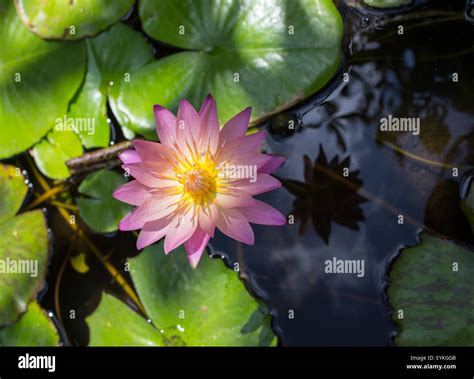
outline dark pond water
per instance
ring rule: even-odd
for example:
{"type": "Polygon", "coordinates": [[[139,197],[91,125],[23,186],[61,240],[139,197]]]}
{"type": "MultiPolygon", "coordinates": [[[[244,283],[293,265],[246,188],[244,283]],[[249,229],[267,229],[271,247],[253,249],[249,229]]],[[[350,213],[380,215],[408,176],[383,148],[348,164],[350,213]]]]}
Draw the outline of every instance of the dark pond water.
{"type": "MultiPolygon", "coordinates": [[[[427,229],[446,237],[473,243],[469,227],[461,211],[459,185],[474,164],[474,25],[465,20],[466,1],[419,2],[409,13],[371,11],[359,7],[350,8],[339,2],[345,21],[346,35],[344,61],[339,74],[321,93],[295,108],[276,116],[261,126],[269,131],[266,151],[286,154],[288,161],[276,174],[286,186],[262,198],[287,214],[295,215],[295,223],[279,228],[255,226],[256,242],[254,246],[241,245],[219,235],[212,243],[212,250],[227,256],[231,262],[238,262],[241,270],[248,279],[249,287],[268,304],[274,316],[274,328],[284,345],[382,345],[389,345],[396,331],[385,296],[390,263],[402,247],[416,244],[420,229],[427,229]],[[380,119],[389,115],[396,117],[417,117],[421,119],[419,135],[379,131],[380,119]],[[340,259],[364,260],[364,276],[325,274],[325,260],[340,259]],[[398,35],[398,25],[404,25],[404,35],[398,35]],[[399,224],[399,214],[404,216],[404,224],[399,224]],[[349,168],[349,175],[343,176],[344,168],[349,168]],[[459,81],[452,81],[455,72],[459,81]],[[293,120],[294,130],[288,127],[293,120]]],[[[64,262],[74,244],[74,254],[88,249],[74,239],[53,208],[48,208],[48,222],[55,236],[48,286],[42,297],[43,306],[54,311],[58,303],[69,344],[83,345],[88,343],[88,330],[84,318],[98,306],[103,289],[121,296],[122,291],[99,262],[90,255],[87,259],[90,271],[81,275],[64,262]],[[55,302],[55,286],[59,276],[61,287],[55,302]],[[70,310],[75,310],[75,319],[68,318],[70,310]]],[[[120,233],[109,237],[96,237],[95,243],[109,254],[110,262],[118,267],[134,252],[135,237],[129,233],[120,233]]],[[[132,12],[128,22],[136,27],[136,15],[132,12]]]]}
{"type": "MultiPolygon", "coordinates": [[[[390,345],[392,337],[396,331],[385,296],[385,289],[388,283],[387,269],[401,247],[416,244],[418,232],[424,227],[447,237],[468,241],[471,237],[470,229],[460,209],[458,183],[474,161],[473,152],[474,26],[463,20],[463,3],[457,9],[454,3],[449,8],[431,7],[434,16],[436,9],[447,11],[441,16],[428,17],[421,14],[412,20],[392,22],[379,16],[363,16],[346,9],[346,25],[352,25],[354,32],[351,41],[352,54],[348,54],[343,72],[348,72],[350,81],[334,83],[328,90],[326,99],[319,97],[285,115],[300,122],[295,133],[289,133],[285,116],[274,119],[267,128],[275,135],[268,142],[268,150],[286,153],[289,158],[285,166],[277,172],[278,177],[304,182],[303,154],[307,155],[313,163],[323,149],[329,161],[334,157],[350,158],[350,168],[362,183],[360,193],[369,200],[361,205],[350,191],[339,191],[326,175],[328,186],[324,189],[324,175],[318,177],[319,183],[314,183],[312,196],[304,196],[298,205],[301,213],[313,218],[312,223],[302,235],[295,224],[278,230],[261,227],[256,229],[260,237],[253,247],[242,246],[239,258],[262,291],[269,304],[273,307],[284,345],[390,345]],[[396,117],[419,117],[421,121],[421,134],[379,132],[380,119],[390,114],[396,117]],[[335,257],[342,259],[364,259],[366,276],[324,274],[324,262],[335,257]],[[324,218],[333,220],[328,244],[324,240],[324,218]],[[399,24],[404,24],[405,35],[393,34],[399,24]],[[366,220],[357,222],[360,217],[359,205],[366,220]],[[399,214],[404,215],[404,225],[398,223],[399,214]],[[458,73],[459,81],[453,82],[453,73],[458,73]],[[454,176],[452,167],[458,167],[458,177],[454,176]],[[289,315],[289,310],[294,310],[294,320],[289,315]]],[[[275,195],[266,195],[266,200],[290,214],[294,212],[292,204],[294,196],[283,188],[275,195]]],[[[214,243],[217,249],[233,252],[239,249],[223,239],[214,243]]],[[[343,165],[325,166],[341,177],[343,165]]]]}

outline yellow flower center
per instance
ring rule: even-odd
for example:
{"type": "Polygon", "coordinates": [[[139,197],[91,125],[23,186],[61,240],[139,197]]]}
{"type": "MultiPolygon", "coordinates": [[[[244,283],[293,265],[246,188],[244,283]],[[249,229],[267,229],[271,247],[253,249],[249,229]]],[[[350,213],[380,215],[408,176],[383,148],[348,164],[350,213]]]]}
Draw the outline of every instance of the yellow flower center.
{"type": "Polygon", "coordinates": [[[181,188],[184,196],[182,201],[190,202],[204,206],[213,201],[215,197],[217,186],[218,188],[217,177],[218,172],[215,167],[215,163],[211,159],[203,161],[198,161],[191,164],[184,164],[177,174],[177,177],[182,187],[181,188]]]}
{"type": "Polygon", "coordinates": [[[199,168],[194,168],[184,173],[183,178],[183,182],[184,190],[192,195],[198,196],[203,195],[207,193],[211,187],[214,180],[211,176],[206,170],[199,168]]]}

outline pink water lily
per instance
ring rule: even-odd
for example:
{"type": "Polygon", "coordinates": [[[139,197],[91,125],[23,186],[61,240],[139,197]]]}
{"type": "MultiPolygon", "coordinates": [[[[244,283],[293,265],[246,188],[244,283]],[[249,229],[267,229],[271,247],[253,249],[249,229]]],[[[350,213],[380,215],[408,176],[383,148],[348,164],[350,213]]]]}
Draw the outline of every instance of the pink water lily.
{"type": "Polygon", "coordinates": [[[220,129],[218,120],[215,100],[209,94],[198,113],[188,101],[181,99],[177,115],[158,105],[154,107],[159,143],[135,139],[133,143],[134,150],[128,150],[120,154],[124,169],[135,179],[117,188],[114,193],[115,198],[137,207],[119,223],[119,230],[141,230],[137,240],[137,248],[141,249],[165,237],[164,250],[166,254],[183,244],[191,267],[196,267],[210,238],[214,236],[216,228],[226,235],[238,241],[252,245],[254,241],[253,231],[249,223],[268,225],[282,225],[287,221],[280,212],[267,204],[251,197],[280,187],[281,183],[270,174],[284,162],[284,157],[261,154],[260,149],[265,137],[264,131],[246,135],[252,108],[247,108],[235,116],[220,129]]]}

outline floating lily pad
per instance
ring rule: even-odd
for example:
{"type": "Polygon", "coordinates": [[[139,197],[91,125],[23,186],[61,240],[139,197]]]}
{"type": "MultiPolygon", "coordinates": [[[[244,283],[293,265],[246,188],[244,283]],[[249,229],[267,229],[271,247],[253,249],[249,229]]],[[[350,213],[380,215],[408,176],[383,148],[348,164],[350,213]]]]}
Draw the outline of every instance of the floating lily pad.
{"type": "Polygon", "coordinates": [[[159,41],[192,51],[181,52],[147,65],[135,74],[133,80],[112,90],[115,101],[114,113],[122,125],[136,132],[143,133],[154,128],[152,105],[158,104],[175,109],[183,96],[189,99],[195,107],[199,106],[207,93],[212,93],[219,105],[219,118],[222,123],[249,105],[253,107],[252,119],[253,123],[289,107],[317,91],[331,79],[339,67],[343,30],[341,17],[331,0],[274,0],[263,3],[259,1],[199,1],[185,0],[178,2],[171,0],[154,1],[144,0],[139,3],[139,11],[145,32],[159,41]]]}
{"type": "Polygon", "coordinates": [[[24,177],[19,169],[9,165],[0,165],[0,295],[0,327],[14,322],[20,314],[26,311],[28,303],[43,286],[48,256],[48,236],[45,217],[41,209],[16,215],[27,193],[27,188],[24,177]]]}
{"type": "Polygon", "coordinates": [[[241,346],[272,345],[277,341],[270,328],[270,317],[264,308],[258,301],[251,297],[237,273],[227,268],[221,259],[213,259],[206,255],[201,260],[198,268],[194,270],[190,268],[185,251],[181,248],[166,256],[163,251],[163,244],[160,243],[146,249],[135,258],[130,259],[131,275],[139,296],[153,324],[149,323],[123,303],[109,295],[104,295],[100,306],[87,320],[91,334],[91,345],[141,345],[152,346],[175,345],[210,346],[241,346]]]}
{"type": "Polygon", "coordinates": [[[119,186],[125,183],[127,179],[115,172],[107,170],[100,170],[89,175],[84,179],[78,189],[79,193],[86,196],[76,198],[80,216],[85,223],[94,231],[98,233],[109,233],[117,230],[119,222],[132,208],[131,206],[115,199],[112,196],[113,191],[119,186]]]}
{"type": "Polygon", "coordinates": [[[399,7],[405,5],[411,4],[413,0],[363,0],[364,3],[372,7],[377,8],[388,8],[399,7]]]}
{"type": "Polygon", "coordinates": [[[90,341],[90,346],[166,346],[165,338],[158,329],[151,325],[142,317],[133,311],[124,303],[112,296],[104,293],[99,307],[87,320],[91,332],[90,341]],[[127,324],[126,328],[122,327],[127,324]]]}
{"type": "Polygon", "coordinates": [[[13,325],[0,330],[0,346],[15,346],[19,347],[44,346],[58,346],[60,342],[58,333],[53,323],[36,301],[30,302],[30,304],[26,313],[13,325]]]}
{"type": "Polygon", "coordinates": [[[107,119],[106,101],[109,89],[117,82],[130,80],[133,71],[153,60],[151,49],[141,36],[130,28],[122,24],[118,24],[91,40],[86,40],[88,62],[86,77],[78,92],[71,102],[69,113],[64,117],[55,120],[55,129],[47,138],[35,146],[34,153],[37,164],[46,176],[56,179],[64,179],[70,175],[65,163],[68,159],[81,155],[83,151],[78,140],[73,135],[72,130],[78,134],[82,143],[86,148],[103,147],[108,146],[110,138],[110,129],[107,119]],[[61,134],[56,133],[58,124],[61,128],[61,134]]]}
{"type": "Polygon", "coordinates": [[[111,87],[111,81],[116,84],[127,83],[134,80],[132,73],[141,68],[148,63],[154,60],[152,50],[141,34],[124,24],[120,23],[107,30],[90,41],[102,79],[102,87],[111,87]]]}
{"type": "Polygon", "coordinates": [[[75,131],[79,136],[83,145],[87,148],[103,147],[108,146],[110,139],[110,128],[107,120],[106,97],[100,90],[102,82],[101,75],[97,65],[95,55],[91,46],[91,42],[86,40],[88,58],[87,71],[84,82],[75,98],[71,101],[70,108],[68,115],[68,121],[72,122],[75,127],[75,131]]]}
{"type": "Polygon", "coordinates": [[[21,19],[25,25],[42,38],[51,39],[59,39],[72,40],[94,35],[121,19],[131,7],[135,0],[76,0],[72,1],[64,0],[15,0],[18,13],[21,19]]]}
{"type": "Polygon", "coordinates": [[[21,22],[16,14],[12,1],[8,0],[0,0],[0,43],[2,50],[0,57],[0,96],[2,107],[0,114],[0,134],[3,142],[0,146],[0,159],[9,157],[24,151],[38,141],[54,126],[57,119],[66,115],[68,103],[78,88],[83,78],[85,67],[85,52],[84,45],[79,42],[70,43],[45,41],[31,33],[21,22]]]}
{"type": "MultiPolygon", "coordinates": [[[[77,96],[72,102],[69,117],[74,120],[79,120],[82,125],[88,124],[90,128],[77,128],[84,146],[88,148],[97,147],[104,147],[108,145],[110,137],[110,128],[107,122],[107,112],[106,107],[107,97],[112,87],[122,84],[126,85],[133,77],[133,73],[154,59],[151,48],[140,34],[124,24],[119,23],[94,38],[86,41],[88,57],[88,71],[84,82],[77,96]]],[[[113,109],[113,98],[111,104],[113,109]]]]}
{"type": "Polygon", "coordinates": [[[400,329],[395,341],[397,345],[408,346],[472,346],[474,342],[474,251],[448,240],[443,239],[424,233],[418,246],[404,249],[394,263],[390,273],[391,284],[388,290],[388,297],[394,313],[393,317],[400,329]]]}
{"type": "Polygon", "coordinates": [[[82,155],[83,149],[79,138],[74,131],[66,129],[64,130],[56,130],[55,126],[52,131],[48,133],[47,137],[35,145],[33,149],[33,156],[36,164],[42,173],[48,177],[54,179],[65,179],[71,175],[66,164],[66,161],[75,157],[82,155]]]}

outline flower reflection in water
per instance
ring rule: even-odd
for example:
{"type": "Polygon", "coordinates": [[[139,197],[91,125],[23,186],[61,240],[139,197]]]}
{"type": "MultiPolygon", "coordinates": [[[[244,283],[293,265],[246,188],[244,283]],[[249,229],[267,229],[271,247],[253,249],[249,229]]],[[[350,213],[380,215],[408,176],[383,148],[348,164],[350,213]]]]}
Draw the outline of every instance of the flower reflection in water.
{"type": "Polygon", "coordinates": [[[291,214],[300,222],[299,233],[304,234],[311,223],[319,236],[328,244],[331,232],[332,221],[353,230],[359,230],[358,222],[365,220],[363,210],[360,205],[368,200],[358,193],[363,181],[358,178],[359,171],[350,171],[350,160],[349,156],[340,161],[338,155],[334,156],[329,162],[321,145],[319,153],[313,164],[307,155],[303,155],[304,165],[304,182],[293,180],[284,180],[282,185],[296,197],[291,214]]]}

